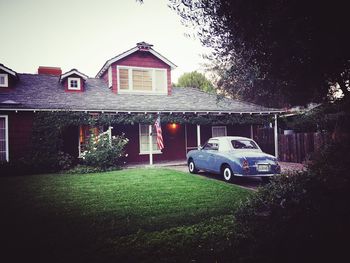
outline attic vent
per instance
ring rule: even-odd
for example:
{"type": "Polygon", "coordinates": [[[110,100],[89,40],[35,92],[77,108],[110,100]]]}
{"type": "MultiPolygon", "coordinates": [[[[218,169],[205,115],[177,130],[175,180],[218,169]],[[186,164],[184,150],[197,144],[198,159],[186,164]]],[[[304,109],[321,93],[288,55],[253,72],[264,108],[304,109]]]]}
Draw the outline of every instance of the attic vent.
{"type": "Polygon", "coordinates": [[[48,75],[52,75],[59,76],[62,74],[62,71],[60,67],[53,67],[39,66],[38,70],[38,74],[48,75]]]}
{"type": "Polygon", "coordinates": [[[149,44],[145,42],[140,42],[136,44],[138,45],[137,46],[139,50],[140,51],[149,51],[149,49],[154,45],[149,44]]]}

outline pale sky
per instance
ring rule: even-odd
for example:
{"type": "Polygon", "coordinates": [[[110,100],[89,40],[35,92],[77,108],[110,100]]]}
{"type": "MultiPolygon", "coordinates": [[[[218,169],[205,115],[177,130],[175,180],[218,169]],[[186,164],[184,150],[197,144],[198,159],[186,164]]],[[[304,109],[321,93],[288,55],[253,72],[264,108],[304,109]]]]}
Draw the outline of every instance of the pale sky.
{"type": "Polygon", "coordinates": [[[107,60],[135,46],[137,42],[145,41],[153,45],[154,49],[178,66],[172,73],[172,81],[176,82],[178,77],[185,72],[189,72],[194,70],[203,71],[201,54],[208,52],[196,39],[185,37],[184,33],[191,33],[191,29],[187,28],[181,24],[179,16],[167,6],[168,0],[147,0],[141,5],[134,0],[100,0],[96,1],[82,0],[0,0],[0,25],[1,29],[0,50],[0,63],[20,73],[36,73],[39,66],[58,66],[65,72],[75,68],[93,78],[107,60]]]}

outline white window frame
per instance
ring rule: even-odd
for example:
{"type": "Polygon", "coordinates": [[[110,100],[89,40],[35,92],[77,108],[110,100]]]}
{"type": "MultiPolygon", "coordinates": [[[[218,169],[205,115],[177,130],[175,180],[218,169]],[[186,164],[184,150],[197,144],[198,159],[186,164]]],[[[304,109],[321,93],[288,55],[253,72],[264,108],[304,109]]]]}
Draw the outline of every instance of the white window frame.
{"type": "Polygon", "coordinates": [[[113,83],[112,82],[112,67],[111,65],[108,69],[108,86],[109,88],[112,87],[113,83]]]}
{"type": "Polygon", "coordinates": [[[219,136],[214,136],[214,129],[223,128],[225,129],[225,135],[221,135],[223,136],[227,136],[227,127],[225,126],[212,126],[212,137],[217,137],[219,136]]]}
{"type": "Polygon", "coordinates": [[[8,163],[9,161],[9,141],[8,124],[8,116],[6,115],[0,115],[0,119],[3,118],[5,119],[5,158],[8,163]]]}
{"type": "Polygon", "coordinates": [[[68,90],[81,90],[81,79],[76,77],[68,77],[68,90]],[[71,85],[71,81],[77,81],[77,87],[72,87],[71,85]]]}
{"type": "Polygon", "coordinates": [[[168,94],[168,82],[167,69],[161,68],[138,67],[136,67],[117,65],[117,69],[118,81],[117,79],[118,85],[118,93],[123,94],[131,93],[150,94],[157,94],[161,95],[168,94]],[[132,71],[133,69],[140,70],[151,70],[152,72],[152,90],[150,91],[137,90],[133,90],[133,86],[132,71]],[[159,71],[163,71],[165,75],[165,85],[164,90],[158,91],[156,89],[155,79],[156,75],[156,70],[159,71]],[[120,89],[120,78],[119,69],[127,69],[128,71],[128,79],[129,83],[128,84],[128,89],[120,89]]]}
{"type": "Polygon", "coordinates": [[[4,82],[2,85],[0,82],[0,87],[8,87],[8,74],[4,74],[2,73],[1,72],[0,77],[4,77],[4,82]]]}
{"type": "MultiPolygon", "coordinates": [[[[141,125],[147,126],[147,132],[149,128],[149,125],[147,124],[139,124],[139,155],[143,155],[148,154],[150,153],[149,149],[148,151],[142,151],[141,148],[141,125]]],[[[162,154],[161,150],[157,149],[152,149],[152,154],[162,154]]],[[[154,125],[153,127],[152,125],[152,132],[153,130],[154,129],[155,129],[154,125]]],[[[152,142],[154,142],[153,139],[152,142]]]]}

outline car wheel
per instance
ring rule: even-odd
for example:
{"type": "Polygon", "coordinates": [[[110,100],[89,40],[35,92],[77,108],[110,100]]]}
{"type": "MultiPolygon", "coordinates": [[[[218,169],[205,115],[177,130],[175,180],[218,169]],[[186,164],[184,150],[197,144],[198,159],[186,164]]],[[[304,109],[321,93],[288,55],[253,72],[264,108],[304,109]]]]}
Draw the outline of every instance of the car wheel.
{"type": "Polygon", "coordinates": [[[225,165],[222,170],[222,174],[225,181],[230,182],[228,181],[233,181],[234,174],[233,173],[230,167],[231,166],[225,165]]]}
{"type": "Polygon", "coordinates": [[[197,169],[193,160],[190,160],[188,164],[188,168],[190,173],[195,174],[198,172],[198,169],[197,169]]]}

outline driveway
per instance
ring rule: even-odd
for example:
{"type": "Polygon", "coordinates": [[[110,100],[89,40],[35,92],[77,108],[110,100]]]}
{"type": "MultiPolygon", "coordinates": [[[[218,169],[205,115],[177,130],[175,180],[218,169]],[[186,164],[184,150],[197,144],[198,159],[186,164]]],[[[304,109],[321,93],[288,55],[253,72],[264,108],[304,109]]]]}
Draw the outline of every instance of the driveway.
{"type": "MultiPolygon", "coordinates": [[[[264,185],[264,184],[260,178],[237,177],[237,179],[233,184],[246,188],[253,190],[255,190],[260,186],[264,185]]],[[[287,174],[285,173],[290,174],[296,172],[305,170],[305,169],[304,165],[299,163],[279,162],[280,166],[281,164],[281,169],[282,173],[287,174]]],[[[204,176],[211,179],[219,180],[224,181],[222,177],[222,176],[205,172],[200,171],[197,176],[204,176]]],[[[188,171],[188,167],[185,165],[175,165],[173,166],[167,166],[166,168],[189,173],[188,171]]]]}

